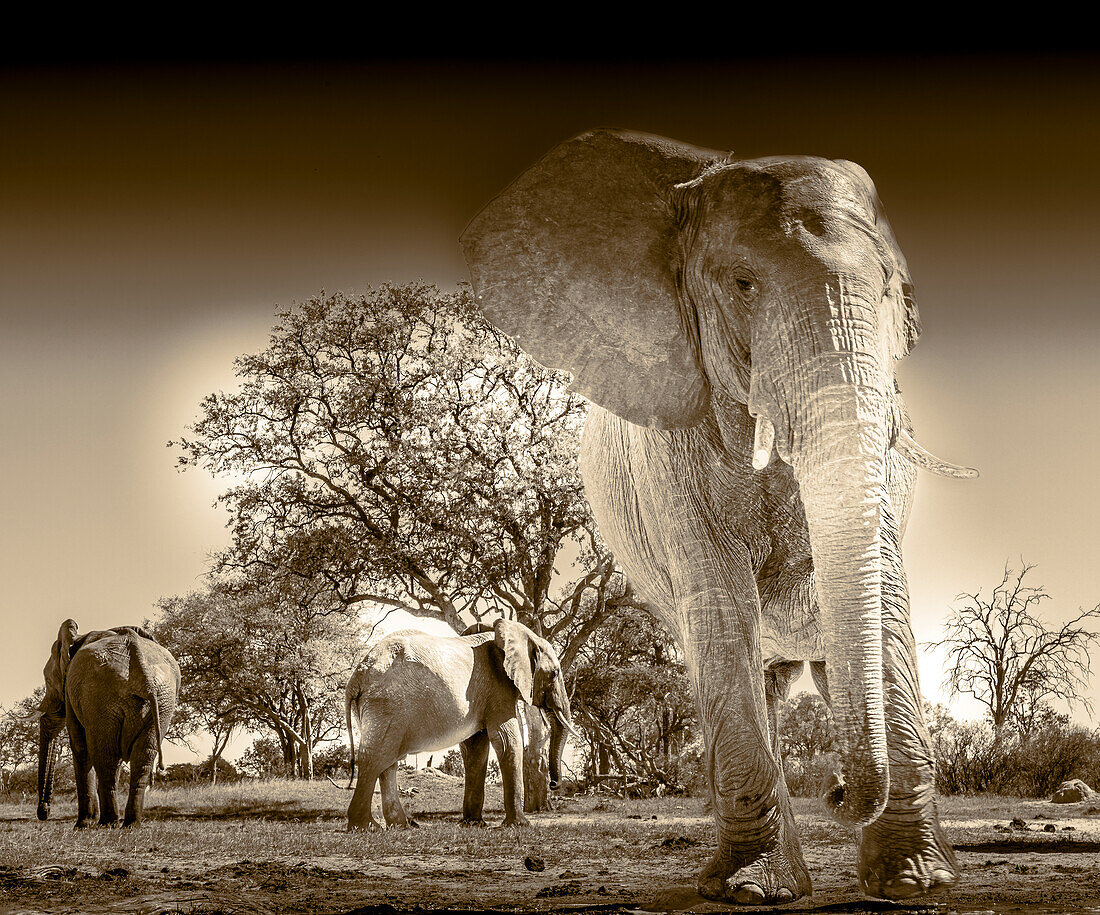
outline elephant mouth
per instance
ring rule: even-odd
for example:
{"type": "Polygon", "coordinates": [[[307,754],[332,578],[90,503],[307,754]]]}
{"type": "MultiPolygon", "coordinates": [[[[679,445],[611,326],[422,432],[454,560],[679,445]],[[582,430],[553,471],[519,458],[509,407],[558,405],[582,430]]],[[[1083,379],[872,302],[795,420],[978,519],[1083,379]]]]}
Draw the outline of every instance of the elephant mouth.
{"type": "MultiPolygon", "coordinates": [[[[977,469],[951,463],[936,456],[919,444],[907,430],[899,425],[892,444],[893,450],[916,467],[940,476],[959,479],[975,479],[980,475],[977,469]]],[[[776,432],[774,425],[770,419],[762,414],[756,417],[752,455],[752,465],[755,470],[762,471],[768,467],[773,457],[776,432]]]]}

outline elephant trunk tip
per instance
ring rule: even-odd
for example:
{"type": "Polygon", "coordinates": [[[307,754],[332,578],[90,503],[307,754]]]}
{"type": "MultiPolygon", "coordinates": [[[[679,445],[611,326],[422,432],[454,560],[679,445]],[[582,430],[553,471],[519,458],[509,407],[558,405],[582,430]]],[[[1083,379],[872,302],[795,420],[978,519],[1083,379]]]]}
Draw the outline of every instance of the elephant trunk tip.
{"type": "Polygon", "coordinates": [[[42,803],[38,805],[37,812],[37,817],[40,821],[44,821],[48,819],[50,810],[50,805],[48,804],[42,803]]]}
{"type": "Polygon", "coordinates": [[[833,817],[841,824],[851,828],[858,828],[866,826],[875,821],[884,811],[888,801],[889,787],[888,778],[878,780],[873,791],[851,791],[843,780],[834,774],[831,782],[824,794],[824,800],[833,817]]]}

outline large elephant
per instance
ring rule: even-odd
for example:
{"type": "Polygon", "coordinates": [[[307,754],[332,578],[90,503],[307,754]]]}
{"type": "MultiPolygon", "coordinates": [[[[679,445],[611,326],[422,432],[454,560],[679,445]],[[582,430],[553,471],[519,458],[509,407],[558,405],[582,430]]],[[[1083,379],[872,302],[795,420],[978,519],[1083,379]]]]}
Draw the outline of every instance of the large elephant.
{"type": "Polygon", "coordinates": [[[49,816],[57,738],[67,725],[73,758],[78,799],[77,828],[91,825],[98,815],[99,825],[115,826],[119,819],[115,789],[122,759],[129,762],[130,782],[123,826],[139,824],[154,762],[162,764],[161,743],[175,710],[180,683],[180,669],[174,657],[144,628],[126,626],[79,635],[77,623],[70,618],[63,623],[43,671],[47,691],[41,703],[37,817],[43,821],[49,816]],[[98,792],[98,806],[93,789],[93,770],[98,792]]]}
{"type": "Polygon", "coordinates": [[[938,822],[931,746],[922,713],[900,540],[908,518],[917,466],[960,477],[977,473],[937,460],[914,441],[892,366],[915,344],[920,328],[909,272],[867,173],[853,162],[790,156],[746,160],[639,133],[596,129],[557,146],[485,207],[461,238],[483,313],[542,363],[574,373],[574,387],[592,401],[579,458],[586,491],[603,535],[630,579],[680,641],[696,695],[719,847],[697,883],[704,897],[738,903],[780,903],[811,893],[777,750],[775,703],[806,659],[832,708],[843,770],[825,799],[839,821],[862,829],[858,875],[865,893],[886,898],[912,897],[953,885],[957,864],[938,822]]]}
{"type": "Polygon", "coordinates": [[[369,650],[352,675],[346,689],[346,716],[353,761],[356,757],[352,727],[353,714],[360,730],[359,777],[348,811],[348,830],[378,827],[371,810],[375,784],[381,778],[382,809],[387,826],[416,826],[403,808],[398,793],[397,764],[406,754],[437,751],[459,743],[465,768],[463,824],[483,825],[484,788],[490,743],[495,750],[502,772],[506,826],[525,826],[522,766],[523,749],[516,702],[520,699],[550,713],[550,775],[552,787],[558,786],[566,732],[573,732],[568,697],[558,658],[550,644],[520,623],[499,619],[492,628],[479,626],[461,636],[440,636],[407,629],[383,638],[369,650]]]}

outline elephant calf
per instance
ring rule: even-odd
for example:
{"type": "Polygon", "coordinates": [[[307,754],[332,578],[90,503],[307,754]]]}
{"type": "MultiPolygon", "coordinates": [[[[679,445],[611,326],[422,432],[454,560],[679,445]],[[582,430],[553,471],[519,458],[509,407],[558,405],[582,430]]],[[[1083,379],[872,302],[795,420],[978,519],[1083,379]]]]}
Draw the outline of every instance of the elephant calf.
{"type": "Polygon", "coordinates": [[[139,823],[154,760],[161,762],[161,742],[175,712],[181,672],[174,656],[141,627],[120,627],[78,635],[78,624],[70,618],[62,624],[44,671],[46,694],[40,705],[39,791],[38,818],[45,821],[49,814],[52,791],[55,742],[64,726],[68,727],[75,772],[78,802],[77,828],[91,825],[97,815],[92,770],[98,787],[98,824],[115,826],[119,818],[115,791],[121,759],[129,761],[130,783],[123,825],[130,826],[139,823]]]}
{"type": "Polygon", "coordinates": [[[397,783],[397,764],[406,754],[437,751],[460,743],[465,769],[463,824],[482,825],[485,781],[490,742],[500,762],[504,790],[505,826],[528,825],[523,813],[522,743],[516,708],[518,698],[550,712],[550,779],[555,788],[560,781],[560,768],[566,730],[573,733],[568,698],[558,658],[550,644],[520,623],[500,619],[491,630],[485,627],[461,636],[437,636],[413,629],[389,634],[370,649],[350,678],[346,693],[346,714],[353,761],[355,757],[352,717],[357,719],[360,733],[359,778],[348,812],[348,829],[378,828],[371,809],[375,784],[380,778],[384,819],[389,826],[416,826],[401,805],[397,783]]]}

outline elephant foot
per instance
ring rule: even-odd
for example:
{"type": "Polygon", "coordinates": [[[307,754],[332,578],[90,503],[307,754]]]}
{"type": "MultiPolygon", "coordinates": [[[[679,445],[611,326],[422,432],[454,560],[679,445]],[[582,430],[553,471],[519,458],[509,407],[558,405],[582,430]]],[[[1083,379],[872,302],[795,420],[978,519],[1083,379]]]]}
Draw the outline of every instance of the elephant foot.
{"type": "Polygon", "coordinates": [[[698,894],[707,899],[728,904],[747,905],[759,905],[787,903],[812,894],[812,886],[808,872],[800,859],[793,862],[782,851],[777,850],[763,854],[748,866],[739,867],[719,853],[703,871],[698,878],[698,894]]]}
{"type": "Polygon", "coordinates": [[[368,832],[372,833],[382,831],[382,826],[372,818],[363,823],[353,823],[349,821],[347,828],[347,832],[368,832]]]}
{"type": "Polygon", "coordinates": [[[506,817],[498,828],[526,828],[532,825],[528,818],[522,814],[516,814],[518,815],[506,817]]]}
{"type": "Polygon", "coordinates": [[[89,816],[83,817],[77,819],[75,826],[76,829],[83,829],[92,827],[96,825],[96,820],[95,816],[89,816]]]}
{"type": "Polygon", "coordinates": [[[483,818],[477,817],[479,818],[464,818],[461,820],[459,826],[467,828],[487,828],[488,825],[483,818]]]}
{"type": "Polygon", "coordinates": [[[50,808],[48,805],[39,805],[37,809],[37,818],[41,821],[47,820],[49,816],[50,808]]]}
{"type": "Polygon", "coordinates": [[[889,831],[889,824],[881,819],[863,830],[858,873],[861,888],[866,895],[896,901],[934,894],[950,889],[958,880],[959,870],[955,855],[938,823],[926,824],[914,834],[911,827],[907,832],[889,831]]]}
{"type": "Polygon", "coordinates": [[[387,823],[387,828],[392,829],[417,829],[421,827],[418,821],[411,817],[407,817],[403,820],[399,820],[391,823],[387,823]]]}

